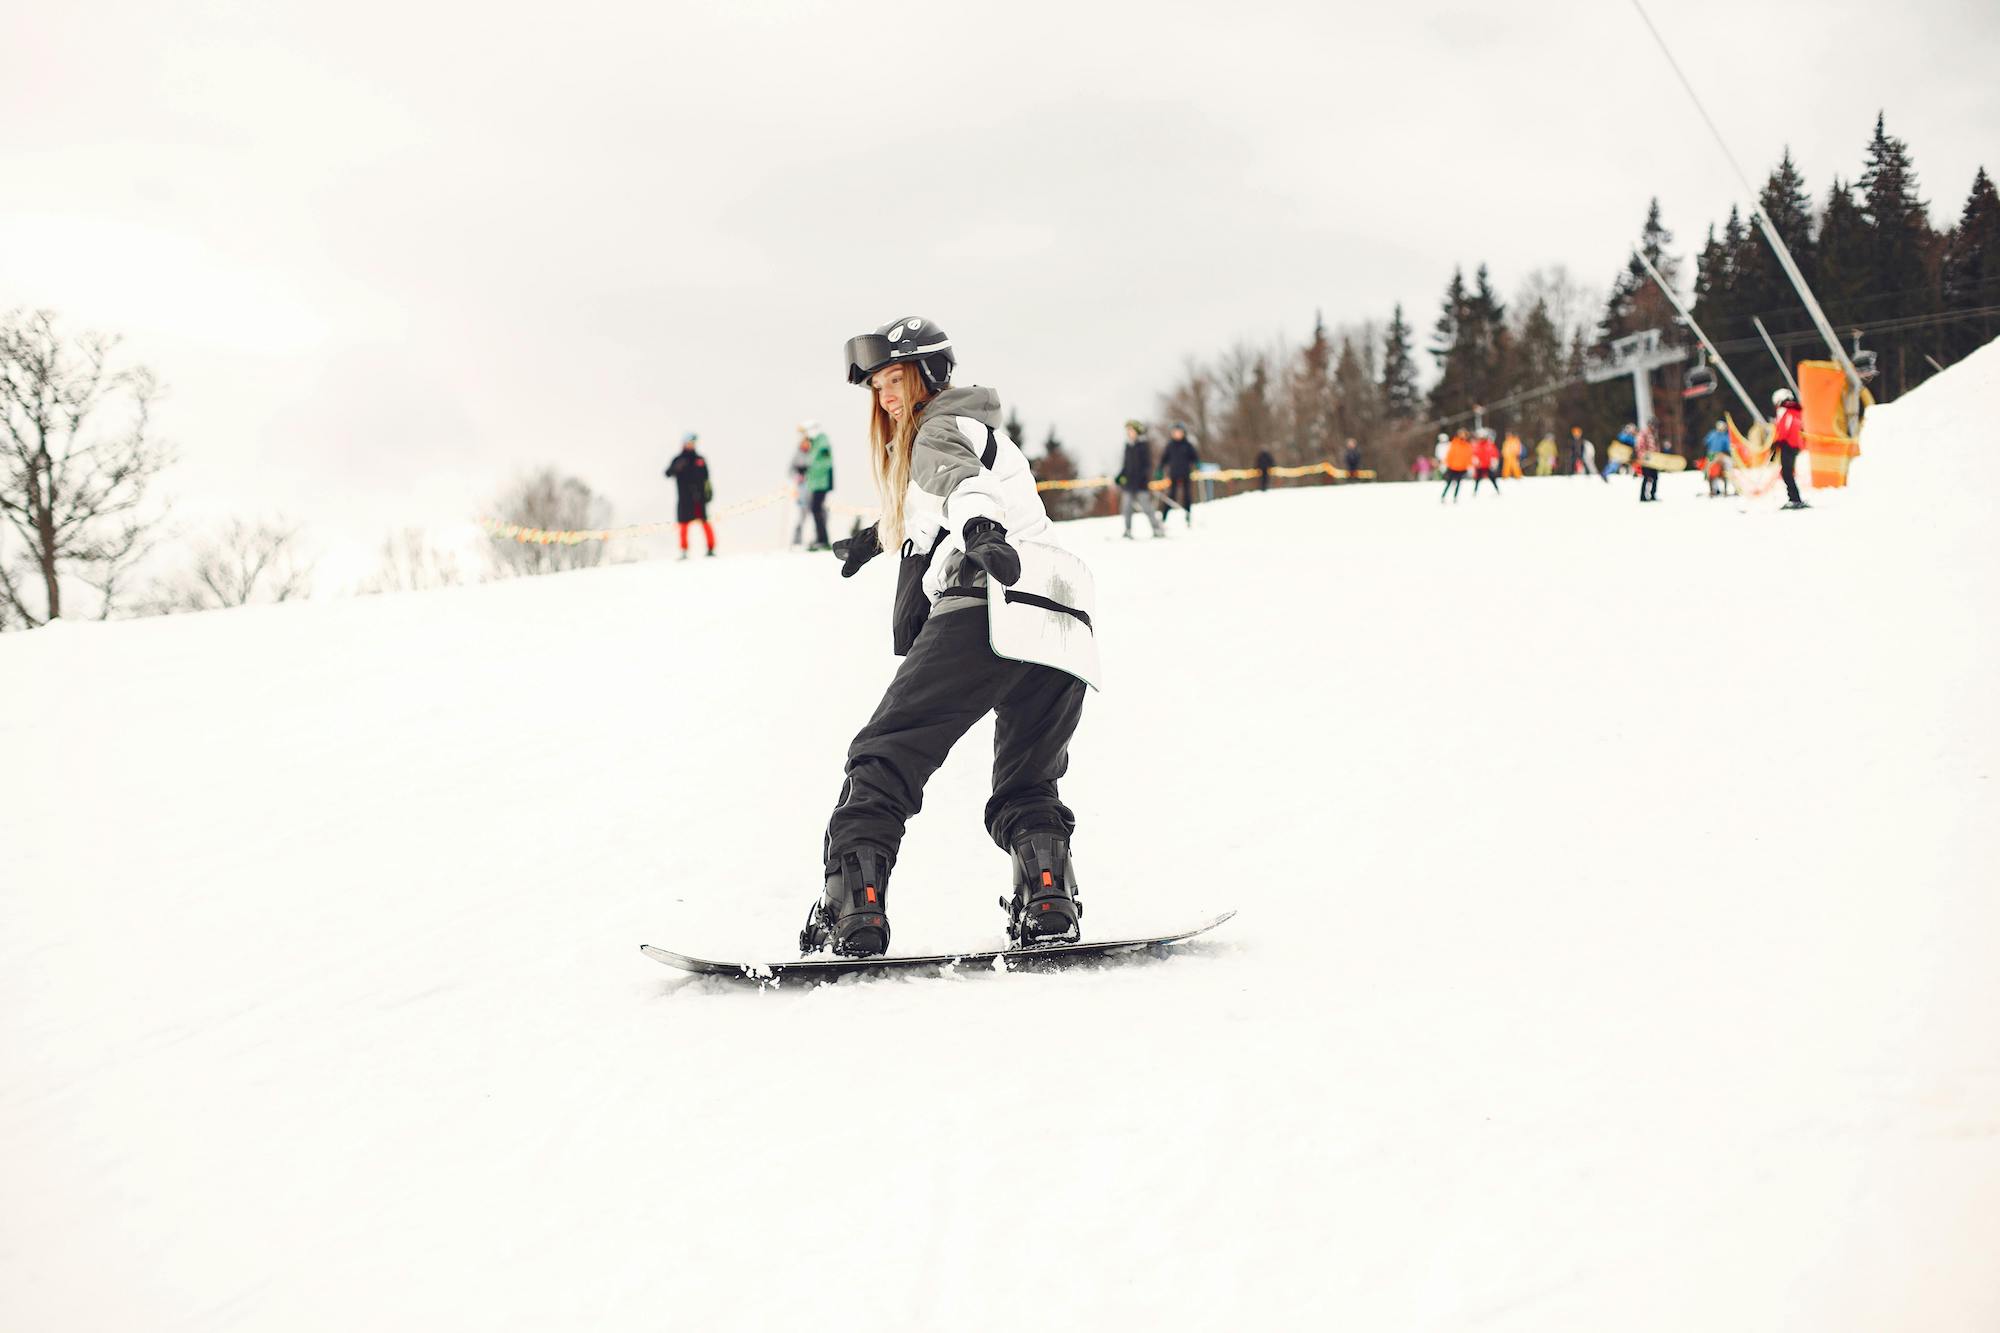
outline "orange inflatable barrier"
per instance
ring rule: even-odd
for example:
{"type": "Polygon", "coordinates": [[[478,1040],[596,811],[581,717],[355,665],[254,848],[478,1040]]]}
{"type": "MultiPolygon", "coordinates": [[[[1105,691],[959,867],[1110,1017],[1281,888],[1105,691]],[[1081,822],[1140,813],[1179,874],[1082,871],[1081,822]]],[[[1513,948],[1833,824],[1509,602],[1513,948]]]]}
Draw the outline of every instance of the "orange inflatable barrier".
{"type": "Polygon", "coordinates": [[[1815,490],[1846,486],[1851,459],[1859,454],[1858,443],[1847,435],[1844,399],[1847,383],[1842,366],[1832,361],[1803,361],[1797,366],[1806,445],[1810,451],[1812,484],[1815,490]]]}

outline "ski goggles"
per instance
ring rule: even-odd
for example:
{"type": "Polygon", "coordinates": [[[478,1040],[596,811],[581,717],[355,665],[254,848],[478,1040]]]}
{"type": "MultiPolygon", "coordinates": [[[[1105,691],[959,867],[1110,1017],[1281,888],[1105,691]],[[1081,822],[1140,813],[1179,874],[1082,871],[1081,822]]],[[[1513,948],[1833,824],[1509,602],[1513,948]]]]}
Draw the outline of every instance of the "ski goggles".
{"type": "Polygon", "coordinates": [[[854,386],[864,384],[872,373],[893,359],[893,347],[886,338],[878,334],[867,334],[851,338],[846,342],[847,381],[854,386]]]}
{"type": "Polygon", "coordinates": [[[950,339],[945,338],[931,344],[913,347],[907,339],[898,345],[877,332],[848,339],[845,349],[848,382],[853,385],[864,385],[873,373],[896,361],[915,361],[951,347],[950,339]]]}

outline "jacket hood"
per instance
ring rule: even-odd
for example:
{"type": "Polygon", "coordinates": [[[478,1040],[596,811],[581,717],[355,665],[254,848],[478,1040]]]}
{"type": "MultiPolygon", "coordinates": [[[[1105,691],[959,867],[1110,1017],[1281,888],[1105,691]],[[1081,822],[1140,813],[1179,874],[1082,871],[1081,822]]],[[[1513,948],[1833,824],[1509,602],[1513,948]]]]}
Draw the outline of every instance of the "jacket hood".
{"type": "Polygon", "coordinates": [[[925,402],[922,410],[924,415],[937,414],[970,417],[989,427],[997,429],[1001,424],[1000,401],[996,390],[980,386],[949,387],[925,402]]]}

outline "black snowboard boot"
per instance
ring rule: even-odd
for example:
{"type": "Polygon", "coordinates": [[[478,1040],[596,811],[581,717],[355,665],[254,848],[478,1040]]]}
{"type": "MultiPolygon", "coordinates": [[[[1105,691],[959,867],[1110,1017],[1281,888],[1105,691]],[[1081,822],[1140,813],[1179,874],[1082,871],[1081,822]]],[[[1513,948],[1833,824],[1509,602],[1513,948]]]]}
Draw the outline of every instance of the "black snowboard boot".
{"type": "Polygon", "coordinates": [[[1015,887],[1012,898],[999,900],[1009,917],[1009,935],[1015,947],[1074,942],[1079,939],[1081,908],[1067,836],[1057,831],[1044,831],[1021,835],[1012,848],[1015,887]]]}
{"type": "Polygon", "coordinates": [[[825,949],[842,956],[866,956],[886,954],[891,932],[885,904],[890,864],[883,855],[871,847],[845,853],[834,866],[827,868],[823,895],[813,904],[799,939],[802,955],[825,949]]]}

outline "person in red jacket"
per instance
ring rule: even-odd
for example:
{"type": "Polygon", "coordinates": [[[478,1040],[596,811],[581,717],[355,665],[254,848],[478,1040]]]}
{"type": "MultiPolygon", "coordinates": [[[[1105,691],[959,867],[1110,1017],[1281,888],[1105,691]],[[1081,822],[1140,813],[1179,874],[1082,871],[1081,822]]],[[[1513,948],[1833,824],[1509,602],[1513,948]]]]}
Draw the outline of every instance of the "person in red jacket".
{"type": "Polygon", "coordinates": [[[1481,429],[1477,434],[1474,444],[1474,493],[1476,497],[1481,481],[1490,482],[1497,495],[1500,463],[1500,452],[1492,431],[1488,429],[1481,429]]]}
{"type": "Polygon", "coordinates": [[[1794,392],[1788,388],[1780,388],[1773,394],[1773,405],[1777,412],[1773,425],[1773,439],[1780,451],[1780,472],[1789,497],[1784,509],[1801,509],[1809,507],[1801,497],[1796,479],[1796,465],[1798,457],[1805,445],[1801,407],[1794,392]]]}

